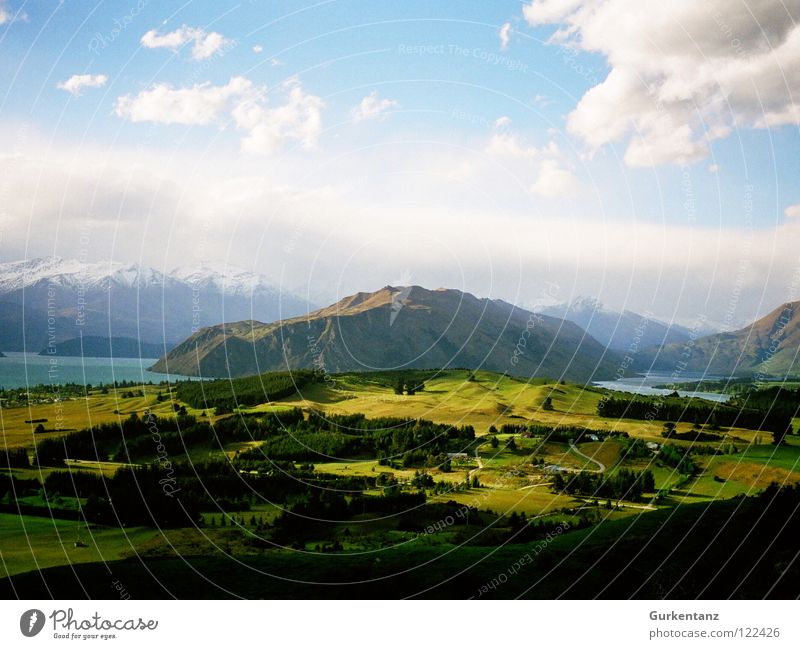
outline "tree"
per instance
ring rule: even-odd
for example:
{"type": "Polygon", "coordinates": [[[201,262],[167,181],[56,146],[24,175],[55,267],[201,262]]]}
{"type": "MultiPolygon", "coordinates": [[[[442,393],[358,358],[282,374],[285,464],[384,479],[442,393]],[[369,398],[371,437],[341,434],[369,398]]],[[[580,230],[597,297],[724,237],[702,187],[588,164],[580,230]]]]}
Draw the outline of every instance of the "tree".
{"type": "Polygon", "coordinates": [[[395,384],[394,389],[395,394],[400,395],[404,394],[404,383],[402,379],[398,379],[397,383],[395,384]]]}
{"type": "Polygon", "coordinates": [[[548,396],[544,401],[542,407],[543,410],[547,411],[551,411],[555,408],[553,408],[552,397],[548,396]]]}
{"type": "Polygon", "coordinates": [[[676,424],[673,422],[665,422],[663,426],[662,437],[669,437],[676,432],[676,424]]]}
{"type": "Polygon", "coordinates": [[[43,424],[39,423],[35,428],[34,430],[34,434],[41,434],[45,432],[45,428],[43,424]]]}
{"type": "Polygon", "coordinates": [[[773,432],[773,444],[777,446],[784,444],[786,435],[791,435],[793,431],[792,427],[790,424],[787,428],[781,430],[784,432],[780,432],[780,428],[773,432]]]}
{"type": "Polygon", "coordinates": [[[490,444],[493,449],[497,449],[499,445],[499,442],[496,436],[493,435],[490,440],[490,444]]]}
{"type": "Polygon", "coordinates": [[[508,439],[505,446],[507,450],[516,450],[517,446],[514,438],[513,436],[508,439]]]}

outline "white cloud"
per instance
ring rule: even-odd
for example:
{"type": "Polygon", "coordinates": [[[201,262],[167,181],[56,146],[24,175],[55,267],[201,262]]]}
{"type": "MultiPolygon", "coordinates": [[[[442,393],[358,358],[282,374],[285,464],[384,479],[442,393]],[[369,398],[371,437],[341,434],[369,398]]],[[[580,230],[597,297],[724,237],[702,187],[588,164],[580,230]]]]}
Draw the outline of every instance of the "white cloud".
{"type": "Polygon", "coordinates": [[[263,46],[257,44],[252,47],[252,51],[257,54],[263,52],[263,46]]]}
{"type": "Polygon", "coordinates": [[[246,77],[233,77],[224,86],[215,86],[207,82],[184,88],[177,88],[165,83],[156,84],[134,96],[128,95],[119,97],[114,109],[118,116],[133,122],[152,122],[164,124],[203,125],[222,122],[223,117],[230,117],[238,128],[248,132],[241,141],[242,150],[253,153],[272,153],[289,140],[299,141],[303,148],[314,148],[322,130],[322,111],[324,104],[320,97],[305,92],[299,80],[292,78],[268,94],[266,87],[257,87],[246,77]],[[286,102],[282,105],[268,106],[267,96],[285,94],[286,102]]]}
{"type": "Polygon", "coordinates": [[[494,121],[493,128],[493,132],[485,149],[486,154],[494,156],[523,159],[532,159],[539,155],[539,150],[534,147],[527,146],[521,140],[518,135],[514,134],[510,129],[512,121],[510,117],[506,116],[501,116],[494,121]]]}
{"type": "Polygon", "coordinates": [[[796,218],[800,218],[800,204],[797,204],[789,206],[785,209],[785,216],[792,219],[796,218]]]}
{"type": "Polygon", "coordinates": [[[490,155],[497,156],[524,159],[534,159],[540,152],[534,147],[530,147],[523,144],[517,135],[509,132],[497,132],[492,134],[486,148],[486,153],[490,155]]]}
{"type": "Polygon", "coordinates": [[[565,168],[556,159],[548,159],[543,161],[540,167],[537,178],[531,188],[532,192],[540,196],[547,198],[552,198],[567,195],[577,190],[578,186],[578,180],[572,172],[565,168]]]}
{"type": "Polygon", "coordinates": [[[384,118],[387,111],[399,105],[396,100],[380,98],[378,91],[374,91],[363,98],[361,102],[351,110],[351,115],[354,121],[381,120],[384,118]]]}
{"type": "Polygon", "coordinates": [[[707,157],[709,141],[727,136],[734,128],[767,128],[788,124],[800,124],[800,25],[800,3],[778,3],[765,0],[745,4],[719,0],[675,0],[657,5],[630,0],[532,0],[522,11],[530,25],[554,24],[558,27],[550,42],[563,46],[566,52],[582,50],[603,55],[611,68],[608,76],[587,91],[567,120],[567,127],[593,150],[613,142],[626,142],[625,162],[632,167],[669,163],[686,164],[707,157]]]}
{"type": "Polygon", "coordinates": [[[268,108],[260,98],[246,98],[237,104],[232,113],[237,126],[249,132],[242,140],[242,150],[252,153],[268,154],[277,150],[288,140],[298,140],[303,148],[310,149],[315,147],[322,130],[322,110],[325,104],[320,97],[306,93],[298,80],[293,78],[283,84],[282,89],[288,95],[285,105],[268,108]]]}
{"type": "Polygon", "coordinates": [[[27,14],[21,11],[15,12],[7,9],[7,4],[4,0],[0,0],[0,25],[2,25],[14,22],[23,22],[28,20],[27,14]]]}
{"type": "Polygon", "coordinates": [[[251,81],[243,77],[233,77],[225,86],[214,86],[207,82],[186,88],[176,88],[166,83],[158,83],[134,96],[126,95],[118,98],[114,110],[118,116],[134,122],[152,122],[165,124],[206,125],[212,123],[226,108],[233,99],[240,99],[253,94],[256,90],[251,81]]]}
{"type": "Polygon", "coordinates": [[[525,18],[530,24],[553,23],[564,20],[571,13],[581,4],[581,0],[534,0],[523,7],[523,14],[525,18]]]}
{"type": "Polygon", "coordinates": [[[109,78],[103,74],[94,75],[84,74],[82,75],[74,75],[65,81],[58,83],[57,88],[64,90],[75,96],[79,96],[85,88],[98,88],[104,86],[109,78]]]}
{"type": "Polygon", "coordinates": [[[529,162],[528,175],[535,170],[535,179],[530,188],[532,193],[547,198],[562,196],[577,190],[579,185],[577,178],[566,166],[566,158],[554,140],[550,140],[546,146],[539,148],[525,144],[520,137],[511,130],[511,119],[506,115],[495,120],[493,132],[485,149],[487,155],[525,161],[525,165],[518,170],[524,177],[529,162]]]}
{"type": "Polygon", "coordinates": [[[194,43],[191,54],[193,60],[205,60],[220,51],[231,42],[218,32],[206,32],[204,29],[182,25],[181,27],[171,32],[161,34],[154,30],[150,30],[143,35],[140,42],[145,47],[150,49],[163,48],[175,51],[190,42],[194,43]]]}
{"type": "MultiPolygon", "coordinates": [[[[660,317],[692,317],[701,312],[722,323],[735,296],[735,323],[798,296],[786,293],[796,268],[800,219],[788,219],[772,228],[703,227],[645,218],[631,220],[587,207],[565,213],[552,202],[541,200],[534,211],[497,210],[497,201],[502,198],[498,176],[486,175],[494,165],[479,166],[467,182],[449,185],[458,195],[443,195],[441,202],[425,200],[408,185],[414,178],[375,174],[374,198],[354,194],[346,183],[365,169],[364,158],[343,161],[335,171],[303,186],[298,180],[310,168],[308,155],[255,160],[246,155],[199,155],[178,143],[173,151],[142,149],[53,141],[49,134],[26,133],[18,154],[0,152],[0,177],[14,189],[3,206],[4,258],[53,254],[68,257],[85,248],[90,259],[116,259],[170,268],[194,259],[250,259],[259,270],[326,298],[379,288],[391,282],[402,268],[413,268],[415,282],[428,287],[449,286],[518,303],[536,300],[540,290],[531,281],[557,282],[564,296],[577,293],[598,295],[608,302],[638,310],[650,308],[660,317]],[[663,276],[700,278],[692,282],[663,282],[663,276]],[[457,197],[465,207],[453,209],[457,197]],[[491,195],[483,204],[478,197],[491,195]]],[[[412,160],[446,172],[449,165],[417,148],[391,168],[408,169],[412,160]]],[[[480,151],[465,160],[463,151],[451,152],[453,161],[483,161],[480,151]]],[[[20,136],[8,128],[0,130],[0,141],[13,142],[20,136]]],[[[441,174],[434,179],[437,191],[446,185],[441,174]]],[[[386,161],[385,150],[379,150],[372,160],[386,161]]]]}
{"type": "Polygon", "coordinates": [[[510,42],[511,24],[510,22],[505,22],[500,28],[498,34],[500,41],[500,50],[506,50],[510,42]]]}

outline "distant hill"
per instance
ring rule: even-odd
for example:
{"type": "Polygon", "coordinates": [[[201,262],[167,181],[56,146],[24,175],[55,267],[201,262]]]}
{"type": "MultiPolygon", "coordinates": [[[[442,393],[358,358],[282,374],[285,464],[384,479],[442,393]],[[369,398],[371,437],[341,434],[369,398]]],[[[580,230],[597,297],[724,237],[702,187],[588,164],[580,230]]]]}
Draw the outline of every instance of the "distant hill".
{"type": "Polygon", "coordinates": [[[52,349],[46,347],[40,351],[38,355],[48,355],[78,357],[117,358],[159,358],[164,352],[164,346],[159,344],[141,342],[135,338],[117,337],[111,338],[96,336],[87,336],[82,338],[75,338],[57,343],[52,349]]]}
{"type": "Polygon", "coordinates": [[[387,287],[373,293],[358,293],[306,316],[266,324],[252,321],[214,326],[201,330],[176,347],[152,367],[154,371],[196,376],[238,376],[290,369],[311,368],[332,372],[435,367],[481,369],[505,372],[516,376],[562,378],[579,381],[613,376],[619,359],[576,325],[548,316],[539,316],[499,300],[480,299],[470,294],[448,289],[429,290],[418,286],[404,287],[387,287]]]}
{"type": "Polygon", "coordinates": [[[270,320],[304,314],[311,308],[303,298],[279,289],[262,276],[221,263],[206,263],[165,272],[139,265],[128,265],[109,261],[88,263],[55,257],[46,257],[0,264],[0,349],[15,351],[38,351],[48,344],[51,333],[60,342],[84,336],[131,338],[169,346],[182,340],[201,327],[252,318],[270,320]]]}
{"type": "Polygon", "coordinates": [[[675,343],[682,343],[690,339],[690,330],[680,325],[671,324],[627,310],[620,312],[609,309],[593,298],[582,297],[570,302],[542,308],[541,313],[573,322],[585,330],[600,343],[611,349],[624,352],[636,351],[651,347],[675,343]]]}
{"type": "Polygon", "coordinates": [[[784,304],[752,324],[737,331],[721,333],[699,338],[692,344],[671,344],[659,351],[653,349],[648,357],[642,359],[641,367],[674,372],[677,367],[688,372],[702,372],[712,375],[726,376],[748,374],[758,374],[766,376],[785,376],[789,374],[800,374],[800,301],[784,304]]]}

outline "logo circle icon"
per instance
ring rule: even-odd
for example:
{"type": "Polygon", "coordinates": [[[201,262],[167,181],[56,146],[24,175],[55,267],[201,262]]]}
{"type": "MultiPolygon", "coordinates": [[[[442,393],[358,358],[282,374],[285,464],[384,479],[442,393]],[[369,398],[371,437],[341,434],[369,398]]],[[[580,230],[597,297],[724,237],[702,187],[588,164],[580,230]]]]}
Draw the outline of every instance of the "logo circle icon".
{"type": "Polygon", "coordinates": [[[43,629],[45,622],[45,615],[40,609],[30,609],[22,614],[20,621],[20,629],[23,635],[27,637],[34,637],[43,629]]]}

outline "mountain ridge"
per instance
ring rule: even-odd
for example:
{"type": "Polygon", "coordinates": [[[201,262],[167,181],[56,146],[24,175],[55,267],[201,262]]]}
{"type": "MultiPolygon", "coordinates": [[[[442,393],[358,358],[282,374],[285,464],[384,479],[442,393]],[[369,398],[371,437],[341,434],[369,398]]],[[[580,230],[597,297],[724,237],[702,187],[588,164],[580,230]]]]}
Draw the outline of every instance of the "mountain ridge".
{"type": "Polygon", "coordinates": [[[706,373],[712,375],[735,376],[750,373],[763,376],[783,376],[800,373],[800,301],[784,303],[749,325],[737,330],[698,338],[689,344],[666,345],[662,349],[649,351],[636,364],[637,369],[672,370],[678,367],[685,371],[706,373]]]}
{"type": "Polygon", "coordinates": [[[179,267],[167,273],[142,265],[106,261],[86,263],[73,259],[46,257],[0,264],[0,350],[39,352],[53,337],[59,342],[89,336],[136,339],[144,343],[171,346],[203,326],[249,318],[275,319],[307,312],[310,306],[304,299],[290,292],[282,291],[263,276],[225,264],[208,263],[179,267]]]}
{"type": "Polygon", "coordinates": [[[627,353],[665,344],[687,342],[693,333],[687,328],[674,323],[666,323],[648,314],[644,315],[628,310],[618,311],[608,308],[595,298],[580,296],[571,301],[545,307],[539,310],[540,313],[564,319],[577,324],[602,344],[613,350],[627,353]]]}
{"type": "Polygon", "coordinates": [[[343,298],[331,305],[302,316],[266,323],[251,320],[207,327],[182,342],[152,367],[153,371],[196,376],[237,376],[290,369],[315,368],[328,372],[431,367],[465,367],[509,372],[516,375],[585,380],[613,375],[618,358],[576,325],[453,289],[426,289],[420,286],[400,287],[387,286],[371,293],[361,292],[343,298]]]}

